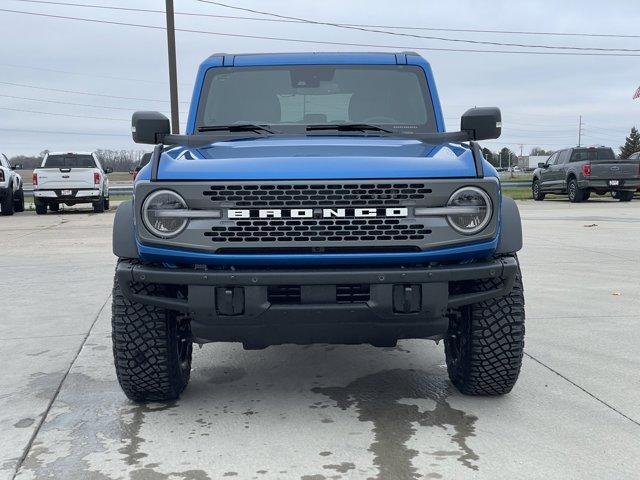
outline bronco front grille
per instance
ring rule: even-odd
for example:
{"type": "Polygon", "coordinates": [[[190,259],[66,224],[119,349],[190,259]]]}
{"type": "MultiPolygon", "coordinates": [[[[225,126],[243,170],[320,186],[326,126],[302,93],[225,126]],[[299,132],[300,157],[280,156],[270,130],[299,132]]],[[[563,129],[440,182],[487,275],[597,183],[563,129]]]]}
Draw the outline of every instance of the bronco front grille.
{"type": "Polygon", "coordinates": [[[370,206],[393,206],[400,205],[405,206],[424,199],[433,191],[423,183],[370,183],[314,184],[256,184],[234,185],[213,185],[202,193],[214,202],[220,202],[246,208],[285,207],[329,207],[370,206]]]}
{"type": "Polygon", "coordinates": [[[157,188],[170,188],[182,196],[190,210],[216,212],[219,216],[197,216],[191,219],[182,233],[172,238],[160,239],[145,228],[140,207],[135,208],[141,243],[230,255],[316,254],[355,253],[406,253],[487,240],[496,237],[497,214],[481,234],[469,237],[455,231],[444,216],[415,216],[416,208],[444,207],[454,191],[464,185],[478,186],[491,195],[494,205],[498,205],[498,183],[493,179],[441,179],[277,180],[210,181],[138,182],[135,188],[136,199],[144,199],[157,188]]]}
{"type": "Polygon", "coordinates": [[[396,241],[400,242],[415,241],[423,241],[433,232],[421,223],[414,223],[399,219],[366,219],[346,218],[338,219],[283,219],[241,220],[235,221],[235,225],[216,225],[203,234],[214,242],[243,243],[309,242],[339,242],[364,241],[368,242],[383,241],[396,241]]]}

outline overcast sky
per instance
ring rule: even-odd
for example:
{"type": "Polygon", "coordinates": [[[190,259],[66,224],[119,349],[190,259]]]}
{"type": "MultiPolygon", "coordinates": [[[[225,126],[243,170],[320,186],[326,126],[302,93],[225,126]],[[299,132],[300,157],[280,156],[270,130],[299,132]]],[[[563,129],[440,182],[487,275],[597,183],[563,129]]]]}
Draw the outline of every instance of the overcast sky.
{"type": "MultiPolygon", "coordinates": [[[[577,144],[578,116],[583,115],[584,128],[583,143],[620,146],[632,125],[640,126],[640,100],[631,100],[640,83],[640,57],[563,56],[430,51],[431,48],[524,50],[520,48],[489,46],[400,37],[307,24],[277,23],[176,15],[176,27],[223,33],[275,36],[312,40],[389,45],[389,48],[344,47],[177,32],[178,64],[183,128],[197,66],[203,59],[216,52],[350,51],[363,50],[398,51],[410,48],[426,56],[434,70],[449,131],[457,128],[461,112],[474,105],[502,107],[504,128],[498,144],[486,144],[494,150],[505,144],[519,153],[522,142],[525,154],[535,145],[553,149],[577,144]]],[[[98,96],[49,91],[0,83],[0,151],[8,155],[37,153],[43,150],[91,150],[101,148],[141,148],[130,141],[130,114],[137,109],[169,112],[165,31],[40,17],[0,11],[0,82],[106,95],[98,96]],[[78,118],[15,111],[7,108],[101,118],[78,118]],[[42,102],[35,99],[92,105],[86,106],[42,102]],[[105,97],[137,97],[133,100],[105,97]]],[[[451,28],[532,31],[609,33],[639,35],[640,13],[637,0],[604,1],[600,0],[493,1],[358,0],[286,1],[227,0],[234,5],[329,22],[451,28]]],[[[442,32],[396,30],[415,34],[497,42],[608,48],[636,49],[640,56],[640,38],[618,38],[442,32]]],[[[141,24],[163,26],[164,15],[26,3],[15,0],[0,0],[0,8],[141,24]]],[[[176,12],[258,16],[192,0],[176,0],[176,12]]],[[[96,2],[92,4],[157,9],[164,9],[163,0],[152,0],[96,2]]],[[[80,4],[86,0],[65,0],[80,4]]]]}

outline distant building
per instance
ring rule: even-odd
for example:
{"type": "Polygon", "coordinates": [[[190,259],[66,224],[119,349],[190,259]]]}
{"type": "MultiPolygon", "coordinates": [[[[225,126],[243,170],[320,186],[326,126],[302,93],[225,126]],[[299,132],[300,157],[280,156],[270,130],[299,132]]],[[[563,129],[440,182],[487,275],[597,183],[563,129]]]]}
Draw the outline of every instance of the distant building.
{"type": "Polygon", "coordinates": [[[517,165],[519,166],[521,170],[532,170],[538,167],[538,163],[543,163],[547,161],[549,155],[544,155],[540,156],[522,156],[518,157],[517,165]]]}

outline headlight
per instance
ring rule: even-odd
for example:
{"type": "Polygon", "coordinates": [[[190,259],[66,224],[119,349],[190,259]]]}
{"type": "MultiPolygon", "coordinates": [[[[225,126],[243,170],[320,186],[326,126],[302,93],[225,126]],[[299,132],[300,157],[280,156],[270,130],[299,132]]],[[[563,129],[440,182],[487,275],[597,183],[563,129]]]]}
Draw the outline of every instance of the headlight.
{"type": "Polygon", "coordinates": [[[176,236],[184,230],[189,222],[188,218],[177,215],[172,215],[172,211],[179,210],[187,210],[187,205],[184,199],[176,193],[170,190],[159,190],[150,194],[145,200],[142,207],[142,217],[147,229],[156,236],[163,238],[170,238],[176,236]]]}
{"type": "Polygon", "coordinates": [[[467,207],[460,209],[460,213],[446,215],[451,226],[457,231],[466,235],[478,233],[485,228],[491,219],[492,211],[491,199],[485,191],[479,188],[469,186],[460,189],[453,193],[448,202],[448,207],[467,207]]]}

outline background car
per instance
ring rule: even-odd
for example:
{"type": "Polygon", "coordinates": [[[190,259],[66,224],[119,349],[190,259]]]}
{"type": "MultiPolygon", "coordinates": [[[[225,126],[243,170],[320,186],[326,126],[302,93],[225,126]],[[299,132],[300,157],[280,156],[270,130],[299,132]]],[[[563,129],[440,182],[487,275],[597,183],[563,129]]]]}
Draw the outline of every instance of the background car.
{"type": "Polygon", "coordinates": [[[24,211],[24,196],[22,179],[18,173],[14,171],[16,167],[11,165],[8,159],[4,154],[0,154],[0,214],[4,216],[13,215],[14,212],[20,212],[24,211]]]}

